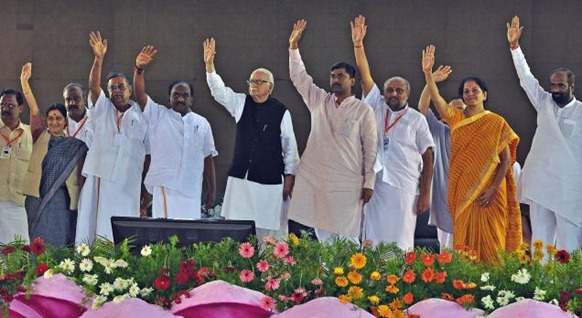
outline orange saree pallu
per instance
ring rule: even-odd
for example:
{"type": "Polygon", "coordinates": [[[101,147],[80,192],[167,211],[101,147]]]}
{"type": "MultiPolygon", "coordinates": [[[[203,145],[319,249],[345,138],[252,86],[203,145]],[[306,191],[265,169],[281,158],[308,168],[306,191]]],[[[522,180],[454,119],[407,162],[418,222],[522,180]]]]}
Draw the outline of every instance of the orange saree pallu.
{"type": "Polygon", "coordinates": [[[448,201],[454,225],[454,244],[468,247],[476,251],[479,259],[488,262],[494,262],[497,258],[498,250],[514,251],[522,242],[522,233],[521,214],[516,195],[516,187],[511,166],[508,170],[494,197],[490,206],[485,208],[481,206],[477,199],[482,192],[493,185],[496,172],[500,163],[499,154],[508,146],[511,154],[511,164],[515,163],[517,146],[519,142],[519,138],[504,119],[500,116],[488,111],[466,118],[463,112],[454,110],[447,120],[452,127],[451,142],[451,155],[449,175],[448,201]]]}

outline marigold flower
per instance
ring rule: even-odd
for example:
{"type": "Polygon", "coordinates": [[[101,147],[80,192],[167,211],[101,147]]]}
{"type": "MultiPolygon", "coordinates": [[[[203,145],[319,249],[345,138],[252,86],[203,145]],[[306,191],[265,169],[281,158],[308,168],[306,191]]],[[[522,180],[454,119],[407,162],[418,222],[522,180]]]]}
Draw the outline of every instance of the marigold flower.
{"type": "Polygon", "coordinates": [[[408,265],[412,265],[416,259],[417,257],[417,253],[414,251],[410,251],[405,254],[405,260],[408,265]]]}
{"type": "Polygon", "coordinates": [[[388,283],[392,284],[393,285],[397,283],[399,279],[399,277],[393,274],[391,274],[387,276],[387,279],[388,283]]]}
{"type": "Polygon", "coordinates": [[[464,283],[463,285],[463,289],[473,289],[477,287],[477,284],[473,282],[468,282],[470,283],[464,283]]]}
{"type": "Polygon", "coordinates": [[[375,271],[373,271],[370,275],[370,279],[375,280],[373,281],[377,281],[381,280],[381,274],[379,272],[375,271]]]}
{"type": "Polygon", "coordinates": [[[398,310],[393,310],[393,312],[391,318],[404,318],[406,317],[405,313],[401,310],[396,309],[398,310]]]}
{"type": "Polygon", "coordinates": [[[441,293],[441,299],[452,301],[454,301],[455,300],[453,296],[449,293],[443,293],[445,292],[441,293]]]}
{"type": "Polygon", "coordinates": [[[369,295],[368,299],[372,305],[376,305],[379,304],[380,300],[380,298],[378,296],[374,295],[370,296],[369,295]]]}
{"type": "Polygon", "coordinates": [[[549,256],[550,255],[555,255],[555,254],[557,250],[554,245],[549,244],[549,245],[546,246],[546,250],[549,256]]]}
{"type": "Polygon", "coordinates": [[[378,314],[379,312],[380,317],[390,317],[392,314],[392,310],[386,305],[379,305],[377,308],[378,314]]]}
{"type": "Polygon", "coordinates": [[[564,264],[569,262],[570,257],[569,253],[565,250],[559,250],[555,255],[555,259],[561,263],[563,263],[564,264]]]}
{"type": "Polygon", "coordinates": [[[435,274],[432,268],[427,268],[421,273],[421,277],[424,282],[428,283],[430,282],[435,278],[435,274]]]}
{"type": "Polygon", "coordinates": [[[466,294],[456,299],[457,303],[458,303],[463,306],[471,306],[474,304],[475,300],[475,299],[474,295],[468,294],[466,294]]]}
{"type": "Polygon", "coordinates": [[[340,295],[338,296],[340,297],[338,297],[341,303],[344,304],[350,303],[352,301],[352,297],[348,295],[342,294],[340,295]]]}
{"type": "Polygon", "coordinates": [[[535,240],[532,245],[533,245],[536,250],[538,249],[542,249],[544,245],[542,240],[535,240]]]}
{"type": "Polygon", "coordinates": [[[452,256],[448,251],[444,250],[437,256],[437,260],[438,262],[441,266],[450,263],[452,260],[452,256]]]}
{"type": "Polygon", "coordinates": [[[414,299],[414,295],[410,292],[407,292],[402,298],[402,299],[406,305],[409,305],[413,303],[414,299]]]}
{"type": "Polygon", "coordinates": [[[446,279],[447,275],[448,274],[444,271],[442,272],[440,272],[436,273],[434,278],[435,282],[439,283],[440,284],[444,283],[446,279]]]}
{"type": "Polygon", "coordinates": [[[359,273],[355,271],[350,271],[347,276],[347,277],[352,284],[359,284],[362,280],[362,275],[359,273]]]}
{"type": "Polygon", "coordinates": [[[463,288],[464,284],[462,280],[453,280],[453,288],[457,289],[458,290],[464,289],[463,288]]]}
{"type": "Polygon", "coordinates": [[[410,270],[407,270],[402,277],[402,280],[405,282],[410,284],[414,282],[416,277],[414,271],[410,270]]]}
{"type": "Polygon", "coordinates": [[[399,288],[393,285],[388,285],[387,287],[386,285],[385,291],[389,292],[390,293],[395,294],[399,292],[399,288]]]}
{"type": "Polygon", "coordinates": [[[343,276],[339,276],[341,277],[337,277],[335,280],[336,285],[340,287],[344,287],[348,285],[348,280],[343,276]]]}
{"type": "Polygon", "coordinates": [[[288,241],[292,243],[293,245],[297,246],[299,243],[299,238],[295,235],[297,234],[291,233],[288,236],[288,241]]]}
{"type": "Polygon", "coordinates": [[[244,258],[249,258],[253,256],[255,251],[254,247],[248,242],[244,242],[246,243],[242,243],[239,249],[239,254],[244,258]]]}
{"type": "Polygon", "coordinates": [[[363,297],[364,295],[363,290],[361,287],[355,286],[351,286],[348,290],[348,295],[352,297],[352,299],[359,299],[363,297]]]}
{"type": "Polygon", "coordinates": [[[530,257],[526,254],[524,253],[522,253],[518,255],[518,260],[519,258],[520,263],[525,264],[529,262],[530,261],[530,257]]]}
{"type": "Polygon", "coordinates": [[[337,275],[343,275],[344,273],[344,271],[342,267],[335,267],[334,270],[334,274],[337,275]]]}
{"type": "MultiPolygon", "coordinates": [[[[395,298],[389,305],[392,310],[396,310],[401,308],[404,306],[399,298],[395,298]]],[[[409,292],[407,295],[410,294],[409,292]]]]}
{"type": "Polygon", "coordinates": [[[423,264],[427,267],[429,267],[433,265],[434,263],[435,255],[433,254],[422,253],[420,256],[421,259],[423,264]]]}
{"type": "Polygon", "coordinates": [[[351,264],[353,268],[359,269],[363,268],[365,265],[367,260],[365,256],[361,253],[357,253],[351,256],[351,264]]]}

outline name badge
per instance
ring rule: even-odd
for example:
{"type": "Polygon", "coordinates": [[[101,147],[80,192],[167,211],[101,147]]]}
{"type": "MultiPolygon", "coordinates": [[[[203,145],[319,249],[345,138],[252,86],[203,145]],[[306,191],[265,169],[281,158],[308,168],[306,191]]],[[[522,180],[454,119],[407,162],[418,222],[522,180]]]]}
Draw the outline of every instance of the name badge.
{"type": "Polygon", "coordinates": [[[383,148],[384,152],[387,152],[388,151],[389,143],[389,139],[388,137],[384,137],[383,142],[383,148]]]}
{"type": "Polygon", "coordinates": [[[116,133],[114,137],[114,146],[119,147],[126,145],[127,141],[127,140],[126,136],[120,133],[116,133]]]}
{"type": "Polygon", "coordinates": [[[7,145],[3,147],[2,146],[2,150],[0,154],[0,159],[9,159],[11,155],[12,149],[12,147],[8,145],[7,145]]]}

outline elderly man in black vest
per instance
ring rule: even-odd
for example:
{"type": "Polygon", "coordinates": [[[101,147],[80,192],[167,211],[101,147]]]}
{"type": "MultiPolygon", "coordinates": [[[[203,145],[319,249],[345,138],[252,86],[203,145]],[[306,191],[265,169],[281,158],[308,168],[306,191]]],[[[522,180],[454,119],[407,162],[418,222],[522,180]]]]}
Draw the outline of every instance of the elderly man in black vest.
{"type": "Polygon", "coordinates": [[[249,89],[248,94],[236,93],[230,88],[226,87],[220,76],[216,73],[214,64],[215,48],[215,40],[211,38],[204,41],[204,59],[206,66],[208,85],[215,100],[226,108],[235,119],[237,130],[233,162],[230,168],[221,215],[228,219],[247,219],[255,221],[259,240],[266,236],[274,236],[279,237],[287,234],[286,203],[291,195],[294,184],[294,177],[299,159],[290,113],[282,103],[270,96],[274,87],[273,75],[268,69],[260,68],[252,72],[248,81],[249,89]]]}

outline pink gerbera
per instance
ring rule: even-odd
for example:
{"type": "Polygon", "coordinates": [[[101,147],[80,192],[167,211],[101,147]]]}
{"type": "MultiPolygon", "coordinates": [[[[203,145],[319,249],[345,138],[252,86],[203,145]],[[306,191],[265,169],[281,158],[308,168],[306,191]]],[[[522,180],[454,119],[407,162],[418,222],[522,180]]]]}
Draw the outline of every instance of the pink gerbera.
{"type": "Polygon", "coordinates": [[[245,269],[243,270],[242,270],[239,277],[240,277],[241,281],[245,282],[246,283],[251,282],[254,278],[254,274],[251,270],[245,269]]]}
{"type": "Polygon", "coordinates": [[[269,296],[265,296],[261,301],[261,307],[266,310],[268,310],[270,311],[274,309],[275,302],[274,299],[269,296]]]}
{"type": "Polygon", "coordinates": [[[244,242],[246,243],[241,244],[241,246],[239,249],[239,254],[244,258],[249,258],[253,256],[255,251],[254,247],[248,242],[244,242]]]}
{"type": "Polygon", "coordinates": [[[274,255],[280,259],[285,257],[289,252],[289,247],[287,243],[282,241],[282,242],[277,243],[274,249],[274,255]]]}
{"type": "Polygon", "coordinates": [[[268,275],[267,280],[265,285],[265,289],[269,291],[277,290],[279,287],[281,279],[275,279],[268,275]]]}
{"type": "Polygon", "coordinates": [[[305,289],[301,288],[297,288],[290,297],[294,302],[299,303],[307,296],[307,293],[305,289]]]}
{"type": "Polygon", "coordinates": [[[284,262],[291,265],[295,265],[296,263],[293,257],[294,256],[288,256],[284,258],[284,262]]]}
{"type": "Polygon", "coordinates": [[[263,259],[256,263],[257,270],[258,269],[261,273],[266,272],[269,268],[269,264],[267,260],[263,259]]]}

